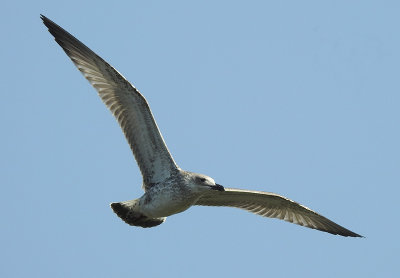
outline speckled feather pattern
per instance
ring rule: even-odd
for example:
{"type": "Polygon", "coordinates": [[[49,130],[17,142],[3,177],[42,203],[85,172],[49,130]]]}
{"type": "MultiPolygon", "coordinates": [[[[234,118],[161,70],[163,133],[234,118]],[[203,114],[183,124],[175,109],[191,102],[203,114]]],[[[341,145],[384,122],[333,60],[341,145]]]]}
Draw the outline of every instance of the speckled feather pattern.
{"type": "Polygon", "coordinates": [[[97,91],[102,100],[115,117],[120,125],[131,148],[143,176],[144,180],[145,189],[153,183],[158,183],[169,177],[171,172],[177,171],[178,168],[169,152],[155,121],[146,99],[140,94],[138,90],[125,79],[121,74],[105,61],[73,36],[56,24],[45,17],[42,18],[45,24],[58,43],[85,77],[97,91]]]}
{"type": "Polygon", "coordinates": [[[196,205],[211,206],[223,206],[240,208],[264,217],[275,218],[284,220],[288,222],[334,234],[345,236],[359,237],[359,235],[337,224],[321,215],[302,205],[282,196],[273,193],[235,189],[225,188],[225,192],[214,192],[211,194],[205,194],[197,201],[196,205]]]}
{"type": "Polygon", "coordinates": [[[181,170],[177,165],[169,152],[155,121],[147,101],[132,84],[127,81],[121,74],[91,50],[62,28],[44,16],[40,17],[58,43],[85,77],[97,91],[102,100],[118,121],[132,150],[143,177],[144,195],[138,199],[110,204],[111,207],[120,218],[130,225],[147,228],[157,226],[164,222],[166,217],[184,211],[193,205],[214,206],[224,206],[240,208],[262,216],[281,219],[296,224],[330,233],[344,236],[357,237],[361,236],[337,224],[308,208],[282,196],[272,193],[224,188],[216,183],[213,179],[204,175],[181,170]]]}

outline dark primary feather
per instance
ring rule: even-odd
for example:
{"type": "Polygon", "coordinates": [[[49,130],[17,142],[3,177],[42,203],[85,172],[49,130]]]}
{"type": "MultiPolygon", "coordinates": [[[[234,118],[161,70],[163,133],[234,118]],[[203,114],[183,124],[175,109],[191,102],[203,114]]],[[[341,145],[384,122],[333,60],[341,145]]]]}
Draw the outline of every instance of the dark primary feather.
{"type": "Polygon", "coordinates": [[[354,237],[363,237],[339,225],[319,214],[304,206],[277,194],[264,192],[225,188],[225,191],[220,192],[216,191],[211,192],[203,196],[197,201],[196,205],[211,206],[223,206],[240,208],[265,217],[276,218],[300,225],[310,228],[338,235],[354,237]]]}
{"type": "Polygon", "coordinates": [[[100,57],[78,40],[58,25],[41,14],[43,22],[54,37],[56,41],[63,49],[77,67],[98,92],[99,96],[115,117],[120,125],[132,150],[143,176],[145,187],[149,186],[153,183],[161,182],[170,176],[171,172],[175,172],[178,168],[169,152],[155,121],[147,102],[137,89],[132,85],[116,70],[100,57]]]}

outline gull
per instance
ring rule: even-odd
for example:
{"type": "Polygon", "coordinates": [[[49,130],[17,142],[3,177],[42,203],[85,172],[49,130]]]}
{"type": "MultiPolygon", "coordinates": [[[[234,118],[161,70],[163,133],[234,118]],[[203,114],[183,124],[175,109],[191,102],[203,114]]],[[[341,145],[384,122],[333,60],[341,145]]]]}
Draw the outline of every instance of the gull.
{"type": "Polygon", "coordinates": [[[265,217],[281,219],[295,224],[341,236],[350,237],[363,237],[345,228],[304,206],[285,197],[273,193],[227,188],[215,182],[211,177],[204,175],[183,170],[176,164],[167,147],[153,116],[148,103],[142,94],[114,68],[99,56],[69,33],[45,16],[41,15],[44,24],[57,42],[79,70],[97,91],[101,99],[117,120],[128,142],[142,174],[143,178],[142,186],[145,192],[140,198],[121,202],[111,203],[111,208],[123,221],[132,226],[147,228],[159,225],[165,221],[168,216],[182,212],[195,205],[204,206],[223,206],[240,208],[265,217]]]}

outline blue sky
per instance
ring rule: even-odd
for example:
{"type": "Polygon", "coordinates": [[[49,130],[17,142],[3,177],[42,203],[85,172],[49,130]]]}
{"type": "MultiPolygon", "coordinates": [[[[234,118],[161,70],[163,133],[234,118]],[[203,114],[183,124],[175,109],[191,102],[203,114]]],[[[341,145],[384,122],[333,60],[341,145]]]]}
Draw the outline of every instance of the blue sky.
{"type": "Polygon", "coordinates": [[[400,148],[400,93],[399,72],[400,68],[399,1],[195,1],[101,1],[82,3],[78,1],[8,1],[2,5],[0,57],[2,62],[0,88],[3,99],[0,120],[3,132],[0,138],[1,189],[0,277],[291,277],[394,277],[399,275],[397,264],[400,249],[398,215],[400,148]],[[136,198],[142,194],[141,175],[120,129],[95,92],[55,42],[39,19],[40,12],[73,34],[115,67],[142,92],[149,102],[166,142],[176,161],[183,169],[208,174],[224,186],[276,192],[301,203],[367,238],[361,239],[339,237],[273,219],[262,218],[237,209],[195,207],[181,214],[169,217],[165,223],[153,229],[129,227],[113,214],[108,203],[136,198]]]}

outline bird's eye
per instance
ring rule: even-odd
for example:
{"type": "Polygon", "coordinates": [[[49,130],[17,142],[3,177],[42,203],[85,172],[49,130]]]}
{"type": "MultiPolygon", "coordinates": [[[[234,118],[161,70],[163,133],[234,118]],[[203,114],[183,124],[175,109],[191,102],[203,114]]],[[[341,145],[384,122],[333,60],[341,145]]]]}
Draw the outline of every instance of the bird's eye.
{"type": "Polygon", "coordinates": [[[205,182],[207,180],[205,178],[201,178],[199,179],[201,182],[205,182]]]}

